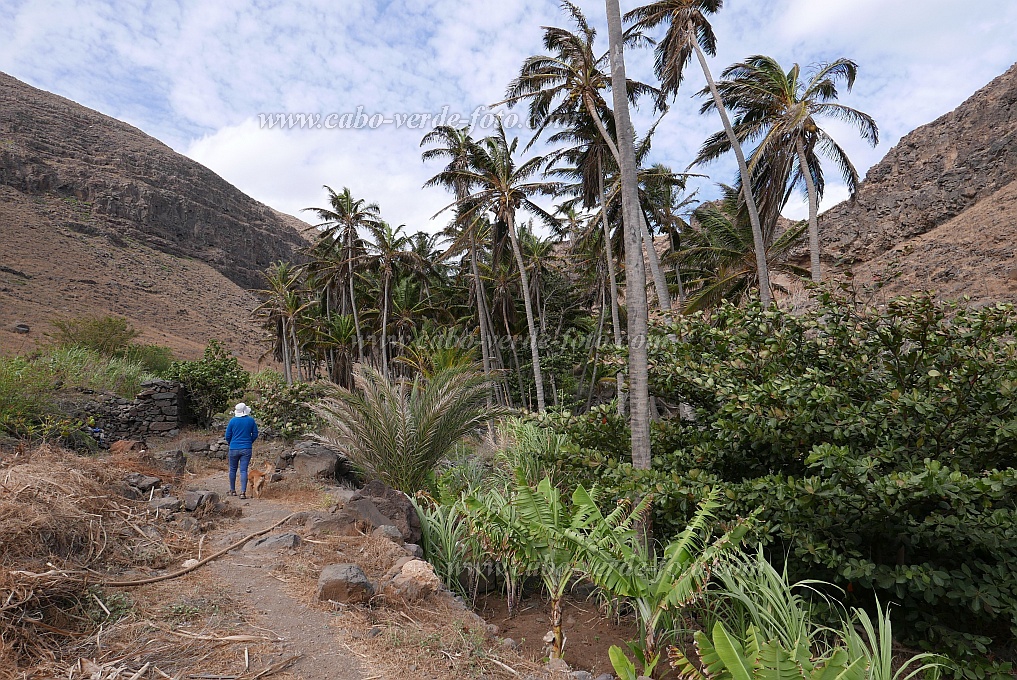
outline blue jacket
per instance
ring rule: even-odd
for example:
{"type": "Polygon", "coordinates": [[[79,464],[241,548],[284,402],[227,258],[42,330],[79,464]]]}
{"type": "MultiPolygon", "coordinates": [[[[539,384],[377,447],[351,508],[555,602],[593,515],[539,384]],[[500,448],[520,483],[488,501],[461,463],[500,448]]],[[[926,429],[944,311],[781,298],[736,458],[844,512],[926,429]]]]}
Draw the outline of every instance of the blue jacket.
{"type": "Polygon", "coordinates": [[[254,441],[258,438],[258,430],[256,422],[252,416],[235,417],[231,418],[227,426],[225,433],[225,439],[229,444],[230,450],[235,450],[252,449],[254,441]]]}

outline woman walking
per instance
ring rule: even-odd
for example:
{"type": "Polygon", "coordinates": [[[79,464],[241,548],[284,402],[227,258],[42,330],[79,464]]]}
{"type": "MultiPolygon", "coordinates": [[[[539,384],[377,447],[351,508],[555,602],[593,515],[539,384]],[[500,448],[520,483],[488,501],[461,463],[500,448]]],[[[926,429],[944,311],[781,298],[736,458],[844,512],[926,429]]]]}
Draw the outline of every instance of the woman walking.
{"type": "Polygon", "coordinates": [[[224,437],[229,445],[229,496],[236,496],[236,477],[238,469],[240,473],[240,485],[241,489],[239,498],[246,499],[246,492],[248,477],[248,469],[252,454],[253,444],[258,437],[258,428],[255,420],[251,415],[251,408],[241,402],[236,405],[233,418],[228,423],[224,437]]]}

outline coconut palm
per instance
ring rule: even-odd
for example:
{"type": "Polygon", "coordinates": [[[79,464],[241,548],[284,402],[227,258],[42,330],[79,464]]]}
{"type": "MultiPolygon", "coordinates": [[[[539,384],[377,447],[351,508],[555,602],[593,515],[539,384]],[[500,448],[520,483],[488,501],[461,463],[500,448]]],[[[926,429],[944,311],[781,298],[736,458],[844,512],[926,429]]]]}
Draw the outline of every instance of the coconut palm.
{"type": "MultiPolygon", "coordinates": [[[[750,171],[757,175],[759,161],[781,154],[796,157],[798,168],[791,182],[804,185],[809,204],[809,233],[812,280],[822,281],[818,220],[818,207],[825,185],[820,156],[826,156],[840,172],[853,197],[860,177],[844,150],[817,122],[817,117],[828,117],[847,123],[857,129],[862,138],[873,146],[878,145],[878,127],[869,115],[836,102],[839,82],[843,81],[848,91],[852,88],[857,74],[857,64],[844,58],[814,68],[803,77],[798,63],[785,72],[772,57],[753,56],[726,69],[716,86],[726,107],[737,115],[733,127],[740,142],[757,144],[750,163],[750,171]]],[[[718,133],[707,139],[696,162],[710,161],[732,148],[726,134],[718,133]]],[[[712,99],[702,106],[704,112],[717,106],[712,99]]],[[[783,187],[774,186],[775,190],[783,192],[783,187]]]]}
{"type": "Polygon", "coordinates": [[[334,275],[348,287],[348,296],[349,307],[343,309],[345,314],[348,310],[352,313],[357,328],[358,356],[363,360],[364,352],[364,344],[356,300],[356,292],[354,284],[356,265],[363,256],[363,243],[360,236],[360,229],[381,223],[380,209],[377,204],[369,203],[364,199],[355,199],[349,188],[345,187],[341,193],[337,193],[326,184],[323,188],[328,192],[329,208],[305,208],[304,210],[314,213],[322,222],[315,226],[321,230],[317,243],[328,249],[336,246],[342,254],[339,260],[337,269],[334,275]]]}
{"type": "MultiPolygon", "coordinates": [[[[745,211],[741,209],[737,190],[726,186],[726,198],[719,203],[713,203],[702,206],[694,212],[695,225],[685,232],[682,249],[674,257],[678,271],[688,287],[685,311],[692,312],[713,306],[724,300],[742,300],[754,286],[762,285],[756,269],[752,233],[745,211]]],[[[774,220],[773,226],[765,231],[767,264],[770,270],[796,278],[808,276],[808,271],[788,262],[792,251],[802,243],[807,225],[803,222],[777,236],[774,220]]],[[[770,285],[779,290],[784,290],[771,281],[770,285]]]]}
{"type": "Polygon", "coordinates": [[[369,261],[377,266],[381,277],[382,293],[381,339],[380,344],[382,374],[388,379],[389,373],[389,353],[388,320],[391,303],[391,293],[393,281],[402,270],[409,271],[420,266],[420,257],[410,248],[413,244],[410,237],[403,233],[404,224],[394,228],[386,222],[372,223],[366,226],[374,242],[368,243],[369,261]]]}
{"type": "Polygon", "coordinates": [[[301,270],[290,263],[280,261],[270,266],[266,273],[268,288],[256,292],[264,298],[263,302],[256,308],[255,313],[263,318],[268,326],[275,331],[274,343],[274,355],[283,362],[284,377],[288,385],[293,382],[292,365],[295,360],[299,379],[300,357],[300,349],[297,339],[296,324],[302,313],[312,303],[304,299],[300,280],[301,270]]]}
{"type": "Polygon", "coordinates": [[[515,221],[518,208],[524,209],[549,226],[556,225],[556,218],[530,199],[535,195],[552,195],[559,189],[555,183],[535,181],[534,176],[540,172],[545,163],[543,157],[536,157],[518,165],[513,157],[518,147],[518,138],[508,140],[503,126],[499,123],[496,133],[471,146],[469,157],[469,168],[456,169],[447,174],[445,183],[461,182],[471,192],[465,200],[459,200],[452,206],[459,206],[469,218],[489,211],[506,226],[517,265],[528,328],[538,409],[542,412],[545,408],[543,381],[541,373],[537,331],[529,290],[527,270],[520,246],[515,221]]]}
{"type": "Polygon", "coordinates": [[[651,30],[662,24],[668,26],[664,36],[658,43],[655,50],[655,72],[661,83],[661,91],[666,96],[675,97],[684,76],[685,68],[694,54],[698,59],[738,164],[741,181],[741,189],[752,230],[756,267],[760,282],[760,296],[765,307],[772,303],[762,227],[752,187],[751,177],[742,148],[736,136],[706,59],[706,55],[716,56],[716,37],[706,16],[719,12],[724,0],[659,0],[626,13],[626,20],[633,21],[632,31],[651,30]]]}
{"type": "MultiPolygon", "coordinates": [[[[578,33],[556,27],[544,27],[544,45],[550,54],[533,56],[526,59],[518,77],[510,83],[503,103],[513,104],[528,100],[529,124],[535,131],[531,146],[549,125],[583,129],[587,121],[592,122],[614,163],[618,164],[618,148],[608,127],[613,128],[613,115],[602,94],[609,86],[609,76],[603,72],[608,65],[608,54],[596,55],[594,49],[596,33],[579,8],[566,0],[562,5],[578,29],[578,33]]],[[[670,310],[670,305],[657,257],[643,222],[640,226],[661,309],[670,310]]],[[[633,104],[643,95],[653,96],[657,106],[663,108],[659,90],[642,82],[627,79],[625,90],[629,102],[633,104]]],[[[584,179],[584,188],[593,188],[591,172],[595,166],[602,177],[605,169],[603,153],[596,153],[596,164],[586,164],[587,175],[584,179]]],[[[609,278],[615,279],[613,262],[609,262],[609,278]]],[[[610,254],[610,235],[606,234],[606,247],[610,254]]],[[[590,208],[589,194],[587,190],[584,203],[590,208]]],[[[600,144],[593,144],[591,151],[597,152],[600,144]]]]}
{"type": "MultiPolygon", "coordinates": [[[[628,319],[630,416],[631,448],[633,466],[638,469],[651,468],[649,413],[647,337],[648,325],[645,272],[642,261],[641,236],[637,228],[625,228],[626,271],[627,275],[626,292],[628,319]]],[[[609,36],[613,102],[617,125],[620,131],[631,131],[632,127],[625,91],[624,37],[618,0],[606,0],[607,20],[609,36]]],[[[639,203],[635,140],[631,134],[619,134],[619,167],[624,225],[638,225],[642,214],[639,203]]]]}
{"type": "Polygon", "coordinates": [[[485,375],[492,376],[492,339],[487,332],[491,324],[485,295],[478,263],[478,229],[483,226],[482,215],[467,216],[466,204],[470,188],[467,178],[462,174],[470,168],[470,150],[475,142],[469,134],[469,127],[457,128],[443,125],[437,127],[422,139],[420,145],[434,145],[421,154],[424,161],[437,159],[449,161],[443,171],[429,180],[424,186],[442,186],[452,191],[458,204],[455,220],[456,230],[463,240],[455,239],[449,253],[459,244],[464,244],[468,252],[475,296],[483,365],[485,375]]]}

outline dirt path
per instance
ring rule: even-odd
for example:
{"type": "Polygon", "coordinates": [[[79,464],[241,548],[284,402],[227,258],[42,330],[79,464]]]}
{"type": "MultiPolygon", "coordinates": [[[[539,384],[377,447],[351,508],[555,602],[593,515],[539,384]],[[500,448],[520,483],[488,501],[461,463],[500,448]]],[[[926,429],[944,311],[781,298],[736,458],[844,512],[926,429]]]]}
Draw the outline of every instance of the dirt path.
{"type": "MultiPolygon", "coordinates": [[[[257,634],[269,634],[283,640],[273,645],[276,658],[268,661],[276,662],[299,654],[303,657],[287,670],[293,677],[302,680],[361,680],[385,677],[364,669],[357,655],[338,639],[333,616],[326,612],[310,608],[289,594],[280,579],[272,575],[273,569],[289,557],[286,550],[263,552],[240,548],[214,561],[202,569],[206,576],[233,597],[248,602],[258,616],[257,625],[265,631],[248,631],[257,634]]],[[[294,510],[281,503],[266,499],[231,500],[240,504],[243,514],[236,524],[212,537],[211,549],[219,549],[284,518],[294,510]]],[[[203,485],[221,493],[229,486],[224,472],[203,480],[203,485]]],[[[268,535],[284,534],[288,528],[281,527],[268,535]]]]}

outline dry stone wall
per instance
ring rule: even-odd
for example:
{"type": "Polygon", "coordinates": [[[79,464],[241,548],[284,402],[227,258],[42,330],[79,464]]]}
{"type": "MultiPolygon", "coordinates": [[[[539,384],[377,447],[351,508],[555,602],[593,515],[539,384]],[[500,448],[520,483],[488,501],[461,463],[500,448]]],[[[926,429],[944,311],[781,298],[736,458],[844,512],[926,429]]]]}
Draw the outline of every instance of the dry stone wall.
{"type": "Polygon", "coordinates": [[[95,418],[97,426],[102,428],[108,441],[157,436],[174,436],[178,434],[181,426],[189,422],[185,389],[179,383],[162,380],[153,380],[142,384],[143,389],[133,401],[115,396],[104,395],[85,408],[95,418]]]}

